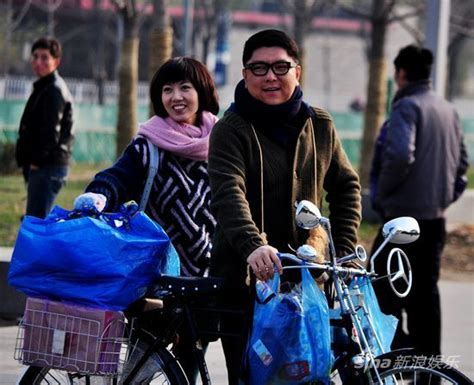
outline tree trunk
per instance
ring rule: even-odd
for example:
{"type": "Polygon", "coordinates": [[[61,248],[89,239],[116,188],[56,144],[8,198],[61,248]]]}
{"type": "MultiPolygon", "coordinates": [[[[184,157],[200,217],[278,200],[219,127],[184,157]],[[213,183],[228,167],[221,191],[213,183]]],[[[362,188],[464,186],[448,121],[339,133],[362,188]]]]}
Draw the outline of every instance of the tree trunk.
{"type": "Polygon", "coordinates": [[[369,187],[369,177],[373,154],[374,147],[377,136],[385,117],[387,73],[385,54],[385,38],[388,21],[387,14],[386,0],[374,0],[372,14],[372,21],[371,44],[369,58],[369,76],[367,94],[367,102],[364,119],[364,127],[359,168],[360,179],[362,188],[365,189],[369,187]]]}
{"type": "Polygon", "coordinates": [[[202,63],[206,64],[207,65],[209,54],[210,48],[211,36],[208,34],[206,34],[202,39],[202,52],[201,59],[202,63]]]}
{"type": "Polygon", "coordinates": [[[306,33],[308,29],[308,25],[311,21],[311,17],[308,17],[309,8],[306,0],[296,0],[294,5],[294,9],[293,16],[294,17],[293,26],[294,39],[299,49],[300,53],[300,64],[302,68],[301,76],[299,83],[304,90],[305,78],[305,70],[306,66],[304,41],[305,43],[306,33]]]}
{"type": "Polygon", "coordinates": [[[446,94],[448,100],[452,100],[455,97],[464,93],[463,87],[466,82],[460,71],[463,49],[465,47],[467,39],[464,36],[460,35],[453,39],[449,47],[448,52],[448,61],[449,59],[448,67],[448,75],[447,90],[446,94]]]}
{"type": "Polygon", "coordinates": [[[138,73],[138,60],[139,38],[136,36],[126,36],[122,42],[121,53],[121,60],[119,72],[119,91],[118,114],[116,146],[116,154],[118,158],[136,133],[137,125],[137,95],[138,73]]]}
{"type": "MultiPolygon", "coordinates": [[[[171,58],[172,53],[172,49],[173,33],[172,28],[168,26],[162,30],[154,29],[150,32],[149,41],[150,50],[149,65],[149,80],[151,80],[154,74],[161,65],[169,59],[171,58]]],[[[152,105],[150,105],[150,116],[155,115],[152,105]]]]}
{"type": "Polygon", "coordinates": [[[93,72],[94,79],[96,83],[98,91],[98,101],[99,105],[104,105],[104,89],[106,77],[105,62],[105,34],[106,16],[104,12],[102,12],[100,0],[94,0],[95,22],[95,31],[97,39],[96,54],[96,60],[93,72]]]}
{"type": "MultiPolygon", "coordinates": [[[[154,13],[155,23],[149,35],[149,62],[148,73],[149,81],[151,81],[155,73],[160,66],[172,56],[173,32],[170,23],[167,11],[167,0],[156,0],[154,3],[154,13]]],[[[155,115],[152,104],[150,102],[149,115],[151,116],[155,115]]]]}
{"type": "Polygon", "coordinates": [[[368,96],[365,113],[363,134],[359,170],[362,188],[369,188],[369,177],[372,160],[374,146],[380,128],[384,120],[385,114],[386,88],[386,82],[387,78],[386,71],[386,63],[385,59],[371,59],[369,64],[370,74],[367,94],[368,96]]]}

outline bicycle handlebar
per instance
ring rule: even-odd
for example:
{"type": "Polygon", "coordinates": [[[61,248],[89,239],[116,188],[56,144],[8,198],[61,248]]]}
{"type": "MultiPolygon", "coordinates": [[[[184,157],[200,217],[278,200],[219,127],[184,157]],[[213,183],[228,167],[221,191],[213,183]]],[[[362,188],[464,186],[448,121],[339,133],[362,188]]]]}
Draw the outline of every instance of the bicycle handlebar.
{"type": "Polygon", "coordinates": [[[294,265],[284,266],[283,269],[298,269],[305,268],[317,270],[335,274],[342,277],[355,276],[368,276],[370,277],[378,275],[376,273],[367,271],[365,268],[360,268],[346,267],[338,265],[332,265],[331,263],[325,264],[321,264],[303,260],[292,254],[288,253],[276,253],[282,261],[287,260],[297,264],[298,265],[294,265]]]}

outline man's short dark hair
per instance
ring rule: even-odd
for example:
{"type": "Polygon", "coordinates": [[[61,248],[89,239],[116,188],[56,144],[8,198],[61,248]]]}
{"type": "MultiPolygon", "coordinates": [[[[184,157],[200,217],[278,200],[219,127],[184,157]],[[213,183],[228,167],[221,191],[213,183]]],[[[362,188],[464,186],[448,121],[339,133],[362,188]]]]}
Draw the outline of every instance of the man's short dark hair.
{"type": "Polygon", "coordinates": [[[189,57],[177,57],[167,60],[157,71],[154,75],[150,85],[150,97],[156,115],[165,118],[168,114],[162,102],[162,89],[165,84],[173,83],[183,81],[190,81],[198,93],[198,118],[202,111],[208,111],[216,115],[219,110],[217,91],[212,77],[206,67],[199,61],[189,57]]]}
{"type": "Polygon", "coordinates": [[[32,53],[37,49],[45,49],[49,50],[50,53],[53,58],[60,58],[62,55],[62,49],[61,45],[57,39],[53,38],[45,37],[41,37],[43,38],[40,38],[34,42],[31,49],[31,53],[32,53]]]}
{"type": "Polygon", "coordinates": [[[290,57],[294,59],[296,63],[299,63],[299,50],[295,41],[282,31],[273,29],[268,29],[255,33],[245,42],[242,59],[244,67],[250,59],[255,50],[264,47],[279,47],[284,49],[290,57]]]}
{"type": "Polygon", "coordinates": [[[406,73],[407,80],[411,82],[421,80],[427,79],[430,77],[433,60],[433,54],[429,49],[412,45],[408,45],[400,50],[394,61],[394,64],[397,71],[403,69],[406,73]]]}

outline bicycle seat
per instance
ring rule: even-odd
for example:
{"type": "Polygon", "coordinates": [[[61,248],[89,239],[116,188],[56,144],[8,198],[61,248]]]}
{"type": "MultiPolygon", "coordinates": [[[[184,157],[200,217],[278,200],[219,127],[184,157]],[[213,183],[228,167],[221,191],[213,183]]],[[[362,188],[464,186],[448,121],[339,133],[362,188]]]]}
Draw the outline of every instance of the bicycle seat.
{"type": "Polygon", "coordinates": [[[215,294],[222,290],[223,286],[223,279],[212,277],[194,277],[172,276],[162,275],[155,283],[149,292],[156,293],[161,293],[166,292],[174,295],[187,296],[196,295],[215,294]]]}

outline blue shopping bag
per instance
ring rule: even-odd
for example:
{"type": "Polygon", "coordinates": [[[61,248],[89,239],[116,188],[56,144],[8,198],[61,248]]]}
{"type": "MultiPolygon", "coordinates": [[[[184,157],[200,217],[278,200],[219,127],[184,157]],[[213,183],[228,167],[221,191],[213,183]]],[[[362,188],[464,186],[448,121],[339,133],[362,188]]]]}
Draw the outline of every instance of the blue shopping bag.
{"type": "Polygon", "coordinates": [[[163,229],[134,205],[123,205],[119,213],[86,213],[68,211],[56,206],[50,214],[44,219],[26,216],[21,224],[13,253],[8,277],[10,285],[29,296],[63,300],[115,310],[122,310],[134,301],[144,296],[148,287],[162,274],[179,275],[180,270],[179,257],[163,229]]]}
{"type": "Polygon", "coordinates": [[[250,385],[294,385],[316,380],[322,383],[329,383],[329,376],[332,363],[328,306],[325,296],[318,287],[307,269],[302,269],[302,283],[288,293],[279,292],[280,277],[277,273],[268,283],[276,294],[266,303],[255,302],[252,331],[247,350],[247,363],[250,385]]]}
{"type": "Polygon", "coordinates": [[[379,304],[370,279],[367,277],[355,277],[351,282],[349,289],[353,295],[353,300],[358,309],[357,311],[361,319],[361,326],[367,337],[369,344],[375,355],[379,355],[391,351],[390,347],[396,332],[398,320],[395,316],[386,314],[381,311],[379,304]],[[361,300],[363,301],[375,330],[375,334],[370,326],[368,318],[364,314],[364,309],[358,305],[362,305],[361,300]],[[354,289],[357,284],[362,295],[362,298],[354,295],[354,289]]]}

